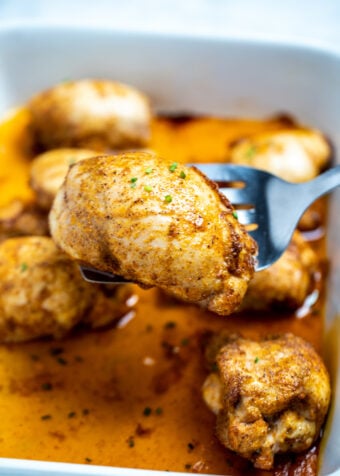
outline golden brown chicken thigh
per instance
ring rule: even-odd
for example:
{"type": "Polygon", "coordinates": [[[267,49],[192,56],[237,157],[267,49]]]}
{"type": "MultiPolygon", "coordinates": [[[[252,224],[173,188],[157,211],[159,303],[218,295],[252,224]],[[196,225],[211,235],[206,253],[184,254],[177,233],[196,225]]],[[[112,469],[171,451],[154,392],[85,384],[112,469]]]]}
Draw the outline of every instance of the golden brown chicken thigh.
{"type": "Polygon", "coordinates": [[[67,173],[69,166],[81,160],[98,155],[98,153],[94,151],[86,149],[65,148],[51,150],[35,157],[32,162],[30,172],[30,184],[36,193],[37,204],[43,209],[49,210],[52,204],[53,200],[67,173]]]}
{"type": "Polygon", "coordinates": [[[114,321],[128,311],[125,302],[127,296],[126,292],[121,290],[122,286],[110,297],[106,298],[99,286],[87,283],[82,279],[77,265],[58,249],[52,239],[47,237],[24,237],[9,239],[0,244],[0,342],[14,342],[25,341],[44,336],[51,336],[59,338],[66,334],[77,324],[84,321],[88,327],[100,327],[114,321]]]}
{"type": "MultiPolygon", "coordinates": [[[[216,363],[217,371],[210,374],[203,385],[203,397],[208,406],[218,416],[216,429],[218,438],[227,448],[252,461],[255,466],[262,469],[272,469],[276,453],[299,452],[309,448],[319,435],[321,426],[327,413],[330,400],[330,385],[328,373],[321,359],[309,343],[291,334],[285,334],[258,342],[233,336],[227,343],[225,338],[220,340],[225,343],[216,354],[216,363]]],[[[216,340],[213,344],[213,352],[216,352],[216,340]]]]}
{"type": "Polygon", "coordinates": [[[268,268],[256,273],[250,282],[247,292],[239,310],[294,310],[301,306],[312,288],[315,273],[317,269],[318,260],[315,252],[304,238],[300,232],[296,230],[288,247],[279,260],[268,268]]]}
{"type": "Polygon", "coordinates": [[[182,300],[198,304],[205,308],[223,315],[231,313],[240,303],[246,291],[248,283],[254,272],[256,250],[256,244],[233,215],[232,207],[226,198],[219,193],[217,187],[197,170],[162,159],[153,154],[136,152],[116,156],[98,157],[79,162],[71,167],[64,183],[57,195],[50,214],[50,225],[52,237],[59,246],[74,259],[100,270],[114,273],[145,286],[157,286],[172,295],[182,300]]]}
{"type": "Polygon", "coordinates": [[[315,130],[301,129],[289,129],[287,130],[274,131],[263,133],[259,133],[239,141],[232,146],[229,152],[229,159],[231,163],[250,166],[270,172],[290,182],[303,182],[315,178],[328,163],[331,155],[331,149],[329,143],[321,133],[315,130]]]}
{"type": "Polygon", "coordinates": [[[120,83],[107,80],[88,80],[70,81],[59,84],[35,96],[28,104],[28,108],[31,114],[31,128],[38,148],[45,150],[61,147],[77,147],[94,149],[99,151],[118,148],[126,148],[145,145],[149,139],[150,129],[151,112],[148,100],[143,94],[134,88],[120,83]]]}

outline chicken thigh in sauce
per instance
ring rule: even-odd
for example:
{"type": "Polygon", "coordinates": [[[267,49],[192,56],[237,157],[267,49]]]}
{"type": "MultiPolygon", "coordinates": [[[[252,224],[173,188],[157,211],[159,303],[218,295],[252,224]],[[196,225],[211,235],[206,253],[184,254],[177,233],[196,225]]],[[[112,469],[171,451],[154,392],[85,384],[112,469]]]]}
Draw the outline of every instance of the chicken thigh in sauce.
{"type": "Polygon", "coordinates": [[[250,282],[246,295],[241,305],[240,310],[256,310],[260,311],[271,310],[294,310],[302,306],[307,296],[312,290],[314,282],[315,274],[318,268],[318,260],[316,254],[300,232],[296,230],[288,247],[279,260],[269,267],[256,273],[250,282]]]}
{"type": "MultiPolygon", "coordinates": [[[[208,350],[209,361],[216,350],[215,371],[208,376],[203,386],[203,397],[208,406],[217,416],[216,434],[223,445],[253,462],[255,467],[268,470],[273,468],[275,454],[290,452],[300,452],[309,448],[319,435],[321,426],[327,413],[330,400],[330,383],[328,373],[320,357],[309,343],[291,333],[258,341],[237,337],[226,338],[223,346],[217,350],[216,341],[212,343],[213,349],[208,350]]],[[[222,336],[217,336],[217,341],[223,342],[222,336]]]]}
{"type": "Polygon", "coordinates": [[[120,83],[107,80],[96,80],[84,79],[84,80],[64,82],[38,94],[27,104],[31,115],[31,122],[30,126],[37,146],[43,150],[47,150],[60,147],[77,147],[101,150],[126,148],[144,146],[148,141],[150,134],[151,111],[147,97],[133,87],[120,83]]]}
{"type": "MultiPolygon", "coordinates": [[[[0,245],[0,342],[17,342],[31,340],[39,337],[50,336],[59,338],[69,333],[72,328],[83,320],[91,327],[100,327],[116,320],[128,311],[124,301],[128,298],[126,293],[119,292],[111,293],[111,297],[107,299],[100,286],[87,283],[81,277],[78,266],[56,247],[51,238],[45,237],[31,237],[12,238],[5,241],[0,245]]],[[[126,284],[117,288],[125,288],[126,284]]]]}

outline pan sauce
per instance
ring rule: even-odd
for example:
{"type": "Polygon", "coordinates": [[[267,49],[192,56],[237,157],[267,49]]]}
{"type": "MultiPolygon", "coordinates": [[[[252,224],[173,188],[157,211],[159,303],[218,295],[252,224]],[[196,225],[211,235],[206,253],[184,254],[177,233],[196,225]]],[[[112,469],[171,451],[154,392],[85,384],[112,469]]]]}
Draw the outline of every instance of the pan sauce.
{"type": "MultiPolygon", "coordinates": [[[[137,304],[134,312],[121,321],[118,328],[89,333],[79,332],[60,342],[45,341],[16,345],[1,345],[0,350],[0,457],[33,459],[152,469],[223,474],[272,474],[251,468],[248,463],[232,454],[220,445],[214,436],[215,418],[202,401],[200,389],[206,375],[201,349],[202,335],[208,330],[228,329],[250,337],[288,331],[305,338],[320,351],[323,322],[323,308],[325,283],[322,279],[317,286],[321,295],[316,304],[292,314],[263,315],[251,313],[223,318],[202,311],[196,307],[175,302],[154,289],[146,291],[136,288],[137,304]]],[[[285,118],[268,121],[228,120],[208,118],[194,119],[178,117],[173,119],[159,118],[154,120],[151,148],[174,161],[194,162],[225,161],[226,144],[246,134],[278,129],[287,123],[285,118]]],[[[34,197],[27,184],[29,165],[28,157],[29,141],[26,130],[28,118],[26,110],[20,110],[0,126],[0,180],[1,184],[0,207],[18,197],[30,202],[34,197]]],[[[308,452],[280,460],[273,474],[316,474],[317,446],[313,446],[308,452]]],[[[310,241],[325,263],[325,237],[317,232],[310,241]]],[[[321,199],[314,207],[323,218],[326,213],[326,201],[321,199]]]]}

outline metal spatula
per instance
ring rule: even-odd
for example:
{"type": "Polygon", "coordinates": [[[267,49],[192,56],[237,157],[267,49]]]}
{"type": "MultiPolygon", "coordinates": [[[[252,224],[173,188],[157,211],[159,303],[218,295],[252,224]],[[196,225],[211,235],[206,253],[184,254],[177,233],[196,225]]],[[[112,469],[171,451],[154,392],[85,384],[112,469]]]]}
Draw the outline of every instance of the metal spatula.
{"type": "MultiPolygon", "coordinates": [[[[306,209],[318,198],[340,185],[340,165],[330,169],[312,181],[296,184],[285,181],[267,172],[249,167],[226,164],[192,164],[211,179],[219,184],[220,191],[224,193],[237,210],[237,217],[240,222],[248,227],[250,235],[254,238],[258,245],[259,251],[256,271],[261,270],[271,265],[280,257],[287,247],[299,220],[306,209]]],[[[81,265],[81,272],[84,279],[90,282],[119,284],[127,281],[120,276],[102,272],[81,265]]]]}

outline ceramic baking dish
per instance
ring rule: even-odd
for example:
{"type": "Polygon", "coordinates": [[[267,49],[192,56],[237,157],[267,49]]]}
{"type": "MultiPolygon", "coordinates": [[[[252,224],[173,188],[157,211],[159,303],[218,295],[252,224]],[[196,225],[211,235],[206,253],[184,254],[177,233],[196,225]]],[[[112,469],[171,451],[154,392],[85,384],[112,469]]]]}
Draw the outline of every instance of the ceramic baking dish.
{"type": "MultiPolygon", "coordinates": [[[[253,41],[239,38],[214,38],[119,32],[100,28],[43,27],[44,26],[14,26],[0,29],[0,115],[25,101],[33,94],[49,86],[68,78],[100,77],[116,79],[134,85],[147,93],[159,111],[185,111],[225,116],[243,116],[264,117],[277,112],[288,112],[302,122],[321,129],[331,138],[336,150],[340,150],[340,51],[303,45],[253,41]]],[[[326,431],[322,453],[320,475],[340,475],[340,388],[339,384],[340,302],[340,189],[332,195],[330,211],[329,255],[331,259],[325,340],[326,358],[332,374],[333,388],[333,404],[326,431]]],[[[64,475],[109,475],[134,476],[147,474],[148,471],[8,459],[0,459],[0,476],[64,475]]],[[[154,475],[171,473],[153,472],[154,475]]]]}

